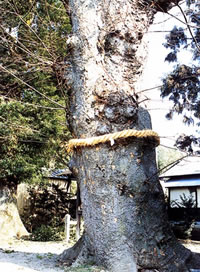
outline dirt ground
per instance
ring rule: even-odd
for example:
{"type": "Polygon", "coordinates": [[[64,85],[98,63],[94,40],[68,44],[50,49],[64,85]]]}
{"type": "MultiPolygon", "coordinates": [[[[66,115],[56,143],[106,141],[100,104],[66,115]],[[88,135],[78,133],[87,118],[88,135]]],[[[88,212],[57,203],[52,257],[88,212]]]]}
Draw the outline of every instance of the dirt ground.
{"type": "Polygon", "coordinates": [[[191,272],[200,272],[200,241],[188,240],[180,240],[180,241],[185,247],[189,249],[194,253],[189,261],[191,269],[191,272]]]}
{"type": "Polygon", "coordinates": [[[68,268],[58,262],[58,257],[64,250],[72,245],[65,242],[40,242],[11,239],[8,242],[0,238],[0,272],[107,272],[100,268],[93,266],[84,266],[77,268],[68,268]]]}
{"type": "Polygon", "coordinates": [[[13,240],[5,241],[1,240],[0,245],[0,271],[4,272],[14,272],[18,271],[29,272],[59,272],[64,271],[64,268],[59,266],[57,260],[59,255],[62,251],[68,247],[66,243],[60,242],[38,242],[19,240],[13,240]]]}
{"type": "MultiPolygon", "coordinates": [[[[67,268],[59,264],[58,259],[59,254],[63,252],[68,246],[65,242],[38,242],[19,240],[13,240],[5,241],[1,238],[0,245],[0,271],[4,272],[67,272],[71,272],[75,271],[80,272],[90,272],[94,271],[103,272],[104,270],[92,268],[83,267],[75,270],[67,268]]],[[[196,257],[191,260],[194,265],[193,268],[195,269],[194,272],[200,271],[200,241],[181,240],[182,244],[193,252],[197,254],[196,257]]]]}

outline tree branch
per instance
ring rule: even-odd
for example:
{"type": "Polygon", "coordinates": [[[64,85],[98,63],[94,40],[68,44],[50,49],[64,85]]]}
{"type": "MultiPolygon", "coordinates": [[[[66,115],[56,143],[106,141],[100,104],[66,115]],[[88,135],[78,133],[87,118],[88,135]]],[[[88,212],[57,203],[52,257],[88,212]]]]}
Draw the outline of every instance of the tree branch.
{"type": "Polygon", "coordinates": [[[43,94],[27,83],[23,81],[23,80],[18,77],[13,73],[5,68],[0,64],[0,68],[6,72],[7,73],[11,75],[23,84],[27,86],[35,92],[37,93],[44,98],[49,101],[53,103],[54,104],[55,104],[64,109],[66,108],[60,104],[59,103],[55,101],[43,94]]]}
{"type": "Polygon", "coordinates": [[[1,97],[6,100],[13,101],[20,104],[24,105],[33,106],[39,108],[41,108],[51,110],[65,110],[65,108],[61,107],[63,108],[58,107],[60,108],[50,107],[42,106],[37,104],[29,103],[20,101],[16,101],[18,100],[5,96],[1,95],[0,96],[1,97]]]}
{"type": "Polygon", "coordinates": [[[194,36],[191,30],[191,28],[189,24],[188,25],[188,21],[187,18],[182,8],[178,3],[177,6],[180,10],[184,18],[185,22],[187,26],[191,36],[194,41],[197,48],[200,53],[200,46],[198,44],[197,40],[194,36]]]}

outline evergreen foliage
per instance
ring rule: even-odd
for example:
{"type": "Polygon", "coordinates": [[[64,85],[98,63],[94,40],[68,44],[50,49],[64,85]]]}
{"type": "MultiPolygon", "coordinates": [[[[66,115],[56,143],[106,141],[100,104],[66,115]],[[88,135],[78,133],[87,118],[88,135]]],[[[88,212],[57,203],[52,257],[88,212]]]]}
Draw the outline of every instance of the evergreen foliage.
{"type": "MultiPolygon", "coordinates": [[[[200,57],[200,3],[196,0],[192,1],[186,1],[187,5],[187,9],[184,12],[182,8],[178,3],[177,5],[181,12],[182,16],[181,20],[185,23],[185,28],[179,28],[175,26],[166,38],[165,47],[170,49],[170,53],[167,55],[165,60],[169,62],[177,62],[177,55],[182,50],[189,50],[192,54],[192,65],[186,65],[178,62],[174,69],[167,77],[163,79],[163,85],[161,89],[161,97],[167,97],[174,104],[166,116],[168,119],[172,119],[175,113],[183,115],[183,122],[188,125],[193,124],[200,126],[200,94],[199,90],[200,84],[200,63],[199,65],[200,57]]],[[[200,138],[192,136],[181,135],[177,140],[176,144],[178,148],[192,154],[194,153],[194,145],[200,145],[200,138]]]]}
{"type": "Polygon", "coordinates": [[[67,53],[66,44],[66,36],[70,31],[70,22],[63,4],[60,0],[5,0],[0,2],[0,16],[1,20],[0,27],[0,52],[1,56],[0,69],[0,152],[0,182],[17,183],[27,181],[40,181],[42,173],[42,168],[62,167],[66,167],[66,155],[62,147],[62,143],[68,139],[69,133],[66,124],[66,118],[67,98],[64,93],[64,84],[63,77],[65,57],[67,53]]]}

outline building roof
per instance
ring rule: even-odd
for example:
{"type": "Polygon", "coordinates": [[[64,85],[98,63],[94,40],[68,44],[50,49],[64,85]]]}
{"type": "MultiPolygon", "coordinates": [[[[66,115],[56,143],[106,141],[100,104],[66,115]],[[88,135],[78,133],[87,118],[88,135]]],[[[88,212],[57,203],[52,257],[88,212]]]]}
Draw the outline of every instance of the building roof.
{"type": "Polygon", "coordinates": [[[177,164],[173,167],[164,173],[159,177],[163,178],[167,178],[181,176],[196,175],[200,174],[200,158],[198,157],[188,157],[182,160],[177,164]]]}
{"type": "Polygon", "coordinates": [[[165,188],[182,187],[194,187],[199,186],[200,188],[200,176],[199,176],[195,178],[188,177],[190,178],[188,178],[186,177],[182,179],[175,179],[175,178],[167,180],[168,181],[164,182],[164,186],[165,188]]]}
{"type": "Polygon", "coordinates": [[[43,177],[47,178],[52,179],[62,180],[66,180],[66,181],[70,179],[72,176],[72,172],[67,168],[65,169],[57,169],[53,170],[49,173],[48,173],[43,177]]]}

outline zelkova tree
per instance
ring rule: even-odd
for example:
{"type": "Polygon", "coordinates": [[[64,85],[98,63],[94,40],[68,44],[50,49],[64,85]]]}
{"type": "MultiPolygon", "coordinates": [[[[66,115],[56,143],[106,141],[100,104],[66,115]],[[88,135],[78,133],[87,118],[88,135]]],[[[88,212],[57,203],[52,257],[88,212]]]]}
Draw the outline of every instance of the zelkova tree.
{"type": "MultiPolygon", "coordinates": [[[[62,254],[61,259],[76,264],[93,261],[115,272],[156,271],[164,272],[189,271],[186,265],[190,252],[180,245],[176,240],[170,229],[167,219],[163,194],[158,179],[155,158],[155,141],[152,137],[144,138],[130,137],[92,146],[78,147],[74,148],[71,163],[71,168],[79,181],[83,210],[85,233],[76,245],[62,254]]],[[[161,1],[114,0],[110,1],[86,0],[71,0],[65,3],[72,22],[72,34],[68,41],[68,45],[71,51],[66,64],[66,73],[70,102],[70,124],[74,138],[88,138],[130,129],[140,130],[151,129],[151,122],[148,112],[140,107],[136,91],[136,85],[142,74],[146,51],[145,44],[143,38],[153,20],[154,14],[158,11],[165,12],[173,5],[173,1],[161,1]]]]}

